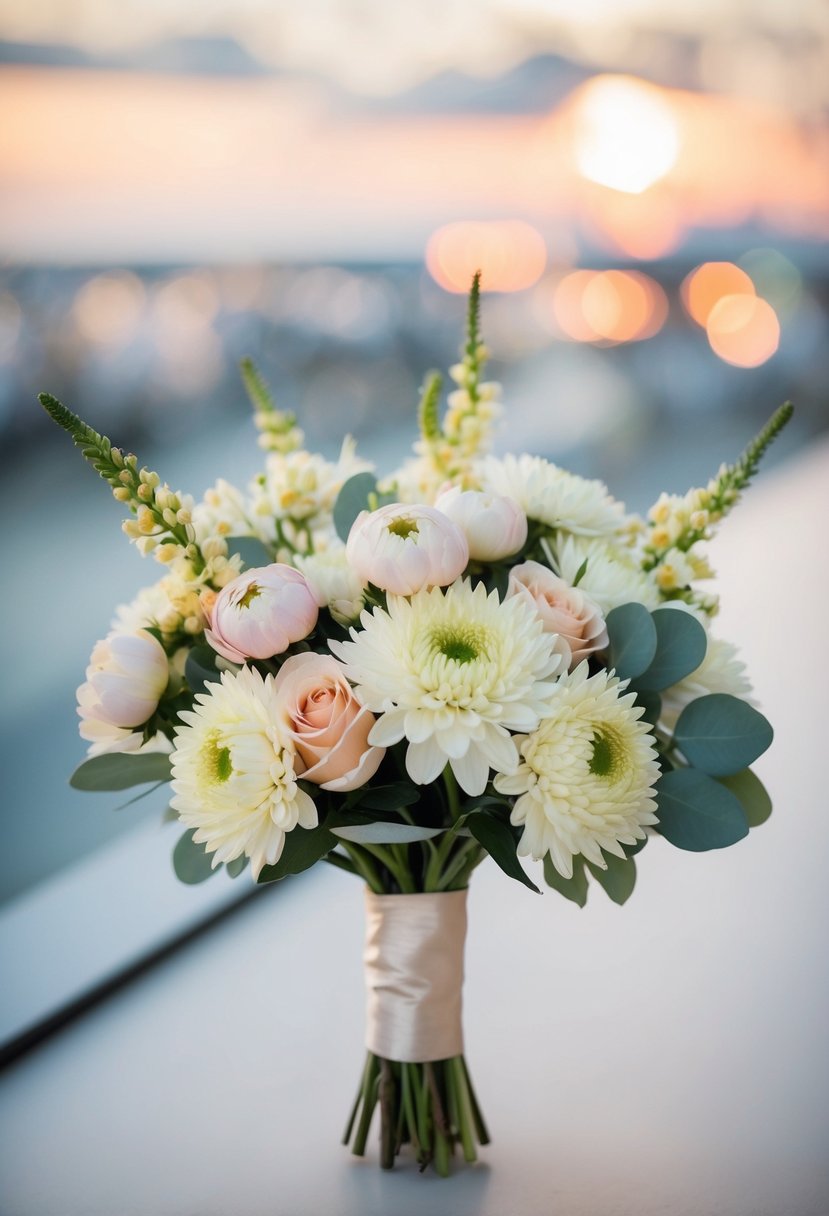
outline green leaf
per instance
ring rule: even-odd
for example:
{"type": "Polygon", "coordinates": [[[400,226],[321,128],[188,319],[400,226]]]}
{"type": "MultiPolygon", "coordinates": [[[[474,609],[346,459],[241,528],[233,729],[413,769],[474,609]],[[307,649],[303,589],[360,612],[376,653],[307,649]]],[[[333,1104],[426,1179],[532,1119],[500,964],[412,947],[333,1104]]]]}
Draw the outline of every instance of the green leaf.
{"type": "Polygon", "coordinates": [[[738,797],[722,784],[706,774],[691,768],[679,769],[663,774],[656,786],[659,820],[656,829],[671,843],[679,848],[695,852],[728,847],[747,835],[749,825],[738,797]]]}
{"type": "Polygon", "coordinates": [[[624,850],[627,857],[630,858],[635,856],[643,850],[648,841],[649,838],[646,834],[646,836],[638,840],[633,844],[623,844],[622,847],[624,850]]]}
{"type": "Polygon", "coordinates": [[[296,828],[286,834],[283,851],[276,865],[263,867],[256,881],[260,884],[281,880],[289,875],[297,874],[309,868],[323,857],[336,846],[337,840],[326,826],[322,825],[312,829],[296,828]]]}
{"type": "Polygon", "coordinates": [[[392,823],[384,821],[377,821],[369,823],[334,827],[330,829],[335,836],[354,843],[395,844],[405,844],[428,839],[441,834],[446,829],[424,827],[402,823],[392,823]]]}
{"type": "Polygon", "coordinates": [[[228,557],[237,554],[241,556],[244,568],[248,569],[268,566],[274,563],[274,556],[267,546],[257,537],[245,536],[234,536],[227,539],[228,551],[228,557]]]}
{"type": "Polygon", "coordinates": [[[227,863],[225,867],[228,874],[231,878],[235,878],[243,872],[247,866],[249,860],[244,854],[232,861],[227,863]]]}
{"type": "Polygon", "coordinates": [[[587,874],[584,867],[584,859],[580,856],[574,856],[573,861],[573,876],[569,879],[563,878],[555,868],[548,853],[543,860],[544,878],[547,885],[581,907],[586,906],[589,886],[587,874]]]}
{"type": "Polygon", "coordinates": [[[539,889],[530,879],[519,862],[516,850],[516,839],[508,823],[483,811],[468,816],[466,824],[472,835],[489,854],[500,868],[510,877],[522,883],[536,893],[540,893],[539,889]]]}
{"type": "Polygon", "coordinates": [[[341,488],[333,510],[333,518],[336,531],[341,540],[347,541],[351,527],[361,511],[370,509],[369,495],[377,493],[377,485],[375,477],[370,472],[362,472],[353,476],[346,481],[341,488]]]}
{"type": "Polygon", "coordinates": [[[644,711],[641,720],[654,726],[658,721],[661,712],[662,704],[662,698],[658,693],[645,690],[636,690],[636,702],[643,707],[644,711]]]}
{"type": "Polygon", "coordinates": [[[206,644],[202,643],[191,648],[186,657],[184,673],[187,684],[193,693],[203,692],[207,684],[220,681],[221,674],[216,667],[216,652],[206,644]]]}
{"type": "Polygon", "coordinates": [[[772,811],[771,798],[760,780],[749,768],[741,772],[721,778],[721,782],[739,799],[745,813],[750,828],[758,827],[768,819],[772,811]]]}
{"type": "Polygon", "coordinates": [[[727,776],[735,774],[746,768],[768,748],[773,738],[772,727],[762,714],[745,702],[729,694],[715,693],[698,698],[685,707],[678,719],[673,739],[691,765],[713,776],[727,776]]]}
{"type": "Polygon", "coordinates": [[[194,885],[206,880],[221,869],[221,864],[214,869],[212,865],[212,855],[208,854],[203,844],[194,844],[193,839],[193,831],[187,831],[179,840],[174,848],[172,857],[173,867],[177,877],[183,882],[189,885],[194,885]]]}
{"type": "Polygon", "coordinates": [[[167,779],[162,779],[132,797],[125,802],[118,805],[115,810],[120,811],[134,804],[153,793],[167,783],[167,779]]]}
{"type": "Polygon", "coordinates": [[[608,867],[604,870],[588,861],[587,867],[594,878],[603,888],[611,900],[619,905],[623,905],[633,892],[636,880],[636,864],[632,856],[624,859],[602,851],[608,867]]]}
{"type": "Polygon", "coordinates": [[[360,792],[360,796],[351,804],[362,809],[380,811],[396,811],[401,808],[416,804],[423,795],[423,791],[409,782],[401,781],[391,784],[374,787],[366,786],[360,792]]]}
{"type": "Polygon", "coordinates": [[[171,772],[170,754],[158,752],[135,754],[118,752],[100,755],[84,761],[70,776],[70,785],[76,789],[86,791],[109,791],[120,790],[146,783],[160,783],[170,780],[171,772]]]}
{"type": "Polygon", "coordinates": [[[606,618],[606,625],[609,637],[608,667],[614,668],[619,678],[626,679],[641,675],[653,662],[657,649],[657,631],[652,615],[642,604],[633,602],[613,608],[606,618]]]}
{"type": "Polygon", "coordinates": [[[661,691],[677,683],[697,669],[704,659],[707,647],[707,637],[703,626],[688,612],[681,609],[665,608],[655,610],[651,615],[656,629],[657,639],[656,655],[650,665],[634,681],[635,687],[655,691],[661,691]]]}

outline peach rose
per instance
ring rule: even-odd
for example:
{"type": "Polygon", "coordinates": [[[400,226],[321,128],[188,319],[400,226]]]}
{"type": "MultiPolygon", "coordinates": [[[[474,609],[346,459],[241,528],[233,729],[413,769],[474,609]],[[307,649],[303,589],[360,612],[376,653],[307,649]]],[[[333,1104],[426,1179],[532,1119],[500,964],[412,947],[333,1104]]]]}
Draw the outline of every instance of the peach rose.
{"type": "Polygon", "coordinates": [[[511,569],[507,597],[519,595],[535,607],[546,632],[557,635],[556,652],[561,654],[571,671],[584,659],[606,647],[609,641],[603,615],[597,604],[585,593],[569,584],[538,562],[528,561],[511,569]]]}
{"type": "Polygon", "coordinates": [[[375,716],[358,702],[343,673],[343,666],[332,656],[304,653],[287,659],[274,680],[286,720],[287,727],[297,753],[297,775],[326,789],[342,792],[361,787],[376,773],[386,749],[369,745],[368,736],[375,723],[375,716]]]}

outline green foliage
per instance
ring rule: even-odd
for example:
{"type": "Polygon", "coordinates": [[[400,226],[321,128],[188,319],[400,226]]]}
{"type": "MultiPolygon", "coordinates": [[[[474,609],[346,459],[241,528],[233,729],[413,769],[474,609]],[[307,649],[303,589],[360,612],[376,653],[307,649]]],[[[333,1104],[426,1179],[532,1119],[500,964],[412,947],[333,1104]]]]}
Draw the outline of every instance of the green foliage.
{"type": "Polygon", "coordinates": [[[703,626],[688,612],[681,609],[661,608],[651,614],[656,630],[656,653],[651,663],[633,682],[634,688],[659,692],[677,683],[697,669],[704,659],[707,647],[707,637],[703,626]]]}
{"type": "Polygon", "coordinates": [[[609,638],[608,667],[613,668],[621,679],[627,679],[642,675],[653,662],[657,649],[657,629],[653,618],[648,610],[640,603],[632,602],[615,608],[607,615],[606,624],[609,638]]]}
{"type": "Polygon", "coordinates": [[[756,474],[761,459],[770,445],[788,423],[793,413],[794,408],[791,402],[787,402],[778,408],[758,434],[749,444],[735,463],[724,470],[717,476],[714,492],[714,509],[725,511],[756,474]]]}
{"type": "Polygon", "coordinates": [[[243,384],[254,409],[258,411],[273,413],[278,412],[269,389],[263,377],[250,357],[244,357],[240,362],[240,368],[243,384]]]}
{"type": "Polygon", "coordinates": [[[508,876],[520,882],[536,893],[540,893],[539,889],[530,879],[521,865],[516,852],[516,838],[509,824],[484,810],[469,816],[465,823],[471,834],[508,876]]]}
{"type": "Polygon", "coordinates": [[[728,847],[748,834],[748,822],[739,798],[724,785],[708,775],[691,768],[686,768],[663,773],[656,786],[659,822],[655,827],[669,842],[681,849],[696,852],[728,847]]]}
{"type": "Polygon", "coordinates": [[[698,698],[690,703],[681,713],[674,732],[674,741],[691,765],[713,776],[727,776],[738,773],[756,760],[772,743],[773,729],[764,716],[747,703],[729,694],[715,693],[698,698]]]}
{"type": "Polygon", "coordinates": [[[226,863],[225,867],[228,874],[231,878],[236,878],[246,869],[248,862],[248,858],[243,855],[230,862],[226,863]]]}
{"type": "Polygon", "coordinates": [[[170,780],[171,766],[169,754],[160,752],[139,754],[121,753],[108,753],[87,759],[70,776],[70,785],[75,789],[85,791],[116,791],[147,783],[162,783],[170,780]]]}
{"type": "Polygon", "coordinates": [[[644,712],[642,716],[642,720],[654,726],[658,722],[661,711],[662,703],[662,699],[658,693],[645,690],[636,690],[636,702],[643,707],[644,712]]]}
{"type": "Polygon", "coordinates": [[[110,440],[97,432],[50,394],[41,393],[38,398],[42,406],[54,421],[72,437],[74,444],[80,448],[84,456],[101,477],[110,482],[116,481],[123,465],[118,465],[112,455],[112,446],[110,440]]]}
{"type": "Polygon", "coordinates": [[[573,876],[569,879],[564,878],[558,873],[548,853],[543,860],[543,866],[544,878],[547,885],[580,907],[584,907],[587,901],[589,885],[583,857],[578,855],[573,858],[573,876]]]}
{"type": "Polygon", "coordinates": [[[274,557],[271,551],[259,538],[247,536],[235,536],[227,539],[228,551],[228,558],[236,554],[241,557],[245,569],[257,568],[270,565],[274,562],[274,557]]]}
{"type": "Polygon", "coordinates": [[[611,900],[619,905],[623,905],[633,892],[636,880],[636,865],[632,856],[625,859],[603,852],[608,867],[604,870],[588,861],[586,865],[594,879],[601,885],[611,900]]]}
{"type": "Polygon", "coordinates": [[[400,781],[386,785],[374,787],[367,785],[356,791],[351,806],[366,810],[389,812],[395,812],[402,808],[416,804],[423,796],[423,790],[407,781],[400,781]]]}
{"type": "Polygon", "coordinates": [[[720,779],[722,784],[728,788],[739,800],[742,806],[750,828],[759,827],[770,817],[772,810],[771,798],[760,780],[751,769],[745,770],[720,779]]]}
{"type": "Polygon", "coordinates": [[[365,510],[372,510],[391,501],[389,497],[378,493],[376,480],[370,472],[361,472],[348,479],[342,486],[333,510],[333,518],[336,531],[341,540],[347,541],[352,525],[360,513],[365,510]]]}
{"type": "Polygon", "coordinates": [[[203,692],[206,685],[220,680],[221,675],[216,666],[216,653],[207,643],[202,643],[191,648],[186,656],[184,673],[187,684],[193,693],[203,692]]]}
{"type": "Polygon", "coordinates": [[[420,432],[424,440],[431,443],[440,440],[442,436],[439,414],[439,403],[442,386],[442,377],[438,371],[430,371],[425,378],[418,408],[418,421],[420,432]]]}
{"type": "Polygon", "coordinates": [[[444,828],[432,828],[396,822],[381,821],[331,827],[331,831],[335,836],[352,843],[379,844],[406,844],[429,839],[442,833],[444,828]]]}
{"type": "Polygon", "coordinates": [[[476,362],[478,357],[478,350],[481,342],[480,331],[480,293],[481,271],[477,270],[474,274],[468,299],[467,312],[467,326],[465,356],[472,362],[476,362]]]}
{"type": "Polygon", "coordinates": [[[256,881],[260,884],[281,880],[287,876],[300,873],[309,868],[322,858],[336,846],[338,840],[326,826],[322,825],[312,829],[305,829],[298,827],[286,833],[283,851],[276,865],[263,867],[256,881]]]}
{"type": "Polygon", "coordinates": [[[172,858],[174,871],[179,880],[189,885],[193,885],[203,882],[222,867],[218,864],[214,869],[212,865],[212,855],[208,854],[203,844],[196,844],[193,840],[193,831],[187,831],[179,840],[174,848],[172,858]]]}

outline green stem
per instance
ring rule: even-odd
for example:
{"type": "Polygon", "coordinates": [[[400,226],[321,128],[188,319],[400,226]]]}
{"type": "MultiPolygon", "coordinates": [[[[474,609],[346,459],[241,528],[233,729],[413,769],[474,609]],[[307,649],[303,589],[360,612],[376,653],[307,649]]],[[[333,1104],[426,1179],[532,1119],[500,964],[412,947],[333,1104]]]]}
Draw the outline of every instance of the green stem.
{"type": "Polygon", "coordinates": [[[361,846],[343,843],[342,847],[344,848],[353,862],[356,870],[375,894],[384,894],[386,889],[371,858],[363,854],[361,846]]]}
{"type": "Polygon", "coordinates": [[[358,874],[358,871],[352,859],[336,852],[332,851],[323,858],[328,864],[344,870],[352,874],[358,874]]]}
{"type": "Polygon", "coordinates": [[[363,842],[361,847],[384,865],[390,872],[398,883],[402,893],[416,893],[415,884],[405,865],[400,863],[396,855],[392,852],[393,846],[388,847],[380,844],[370,844],[363,842]]]}
{"type": "Polygon", "coordinates": [[[364,1156],[366,1144],[372,1118],[379,1094],[379,1061],[373,1053],[369,1053],[362,1090],[362,1109],[352,1149],[353,1155],[364,1156]]]}
{"type": "Polygon", "coordinates": [[[461,1057],[456,1057],[449,1062],[447,1067],[453,1072],[457,1090],[458,1101],[459,1131],[465,1160],[469,1163],[474,1162],[477,1158],[473,1135],[472,1114],[461,1057]]]}

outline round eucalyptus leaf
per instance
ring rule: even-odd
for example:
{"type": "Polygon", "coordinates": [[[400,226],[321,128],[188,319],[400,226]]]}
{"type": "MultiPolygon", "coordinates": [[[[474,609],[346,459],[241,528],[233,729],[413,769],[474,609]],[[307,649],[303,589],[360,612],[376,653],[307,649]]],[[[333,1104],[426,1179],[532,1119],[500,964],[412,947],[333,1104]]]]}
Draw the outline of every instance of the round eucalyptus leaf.
{"type": "Polygon", "coordinates": [[[759,826],[770,817],[772,810],[771,798],[762,783],[753,771],[746,769],[741,772],[722,778],[721,781],[740,801],[747,818],[750,829],[759,826]]]}
{"type": "Polygon", "coordinates": [[[707,647],[707,637],[703,626],[689,613],[680,609],[665,608],[655,610],[651,615],[656,631],[657,640],[655,657],[646,670],[634,680],[638,688],[659,692],[677,683],[697,669],[704,659],[707,647]]]}
{"type": "Polygon", "coordinates": [[[370,472],[362,472],[351,477],[342,485],[333,510],[333,518],[336,531],[341,540],[347,541],[352,525],[361,511],[369,509],[369,494],[376,493],[377,485],[375,477],[370,472]]]}
{"type": "Polygon", "coordinates": [[[235,536],[227,538],[226,542],[228,547],[228,557],[237,554],[242,558],[243,566],[246,569],[265,567],[274,563],[275,559],[271,552],[259,538],[250,536],[235,536]]]}
{"type": "Polygon", "coordinates": [[[748,834],[748,823],[739,798],[722,784],[703,772],[690,768],[676,770],[663,774],[656,786],[659,822],[655,827],[669,842],[679,848],[695,852],[728,847],[748,834]]]}
{"type": "Polygon", "coordinates": [[[172,857],[174,870],[179,880],[189,885],[194,885],[206,880],[219,870],[222,866],[212,867],[212,855],[208,854],[203,844],[194,844],[193,839],[193,831],[187,831],[179,840],[174,848],[172,857]]]}
{"type": "Polygon", "coordinates": [[[631,602],[612,609],[605,620],[609,638],[608,666],[614,668],[619,678],[626,679],[641,675],[650,665],[655,657],[657,645],[657,632],[652,616],[641,603],[631,602]]]}
{"type": "Polygon", "coordinates": [[[691,765],[713,776],[730,776],[746,768],[768,748],[773,738],[772,727],[762,714],[745,702],[729,694],[715,693],[698,698],[687,705],[680,715],[674,733],[675,742],[691,765]]]}
{"type": "Polygon", "coordinates": [[[70,785],[76,789],[86,791],[111,791],[120,790],[147,783],[162,783],[170,780],[171,772],[170,757],[168,753],[158,752],[135,754],[115,752],[103,754],[84,761],[70,776],[70,785]]]}

